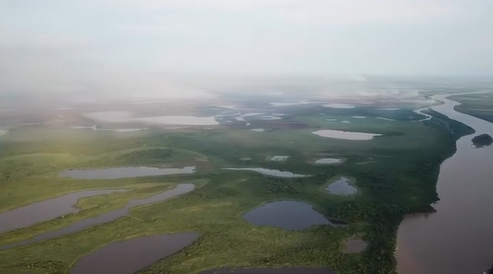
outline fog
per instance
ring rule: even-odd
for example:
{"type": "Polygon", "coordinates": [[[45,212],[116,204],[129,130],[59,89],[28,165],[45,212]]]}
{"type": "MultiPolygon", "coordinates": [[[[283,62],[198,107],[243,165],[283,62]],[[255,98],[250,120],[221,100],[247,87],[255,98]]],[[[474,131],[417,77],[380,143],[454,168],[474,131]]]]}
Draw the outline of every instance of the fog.
{"type": "MultiPolygon", "coordinates": [[[[146,98],[158,97],[171,98],[210,98],[212,91],[243,91],[249,88],[262,86],[262,92],[277,92],[281,83],[296,88],[299,83],[309,83],[311,91],[326,93],[346,93],[358,87],[358,83],[367,83],[368,75],[408,75],[493,76],[493,18],[489,13],[493,8],[491,0],[204,0],[143,0],[89,0],[85,1],[49,0],[38,2],[24,0],[0,1],[0,92],[51,94],[64,93],[74,95],[108,97],[123,96],[146,98]],[[332,82],[345,81],[353,83],[342,92],[333,84],[330,88],[325,85],[328,80],[332,82]]],[[[385,93],[394,94],[399,91],[389,89],[385,93]]],[[[363,95],[374,94],[366,89],[363,95]]]]}

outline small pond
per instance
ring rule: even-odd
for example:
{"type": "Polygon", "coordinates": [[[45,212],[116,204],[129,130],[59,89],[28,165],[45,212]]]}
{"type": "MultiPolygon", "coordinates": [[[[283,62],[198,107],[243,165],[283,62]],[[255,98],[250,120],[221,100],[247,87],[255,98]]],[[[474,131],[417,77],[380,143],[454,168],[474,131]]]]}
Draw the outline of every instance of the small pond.
{"type": "Polygon", "coordinates": [[[255,129],[250,129],[251,131],[256,132],[265,132],[266,130],[262,128],[257,128],[255,129]]]}
{"type": "Polygon", "coordinates": [[[343,160],[345,159],[333,158],[321,158],[323,159],[319,159],[314,162],[316,164],[339,164],[345,161],[343,160]]]}
{"type": "Polygon", "coordinates": [[[248,212],[243,215],[243,218],[255,225],[260,226],[269,226],[281,228],[288,230],[303,230],[316,225],[331,225],[332,223],[320,213],[314,210],[310,204],[297,201],[277,201],[275,202],[267,203],[248,212]]]}
{"type": "Polygon", "coordinates": [[[336,272],[326,268],[318,268],[296,267],[285,267],[283,268],[247,268],[243,269],[227,268],[218,269],[203,271],[198,274],[336,274],[336,272]]]}
{"type": "Polygon", "coordinates": [[[127,190],[90,190],[86,191],[82,191],[68,194],[58,197],[35,203],[9,211],[0,214],[0,233],[2,233],[13,230],[30,226],[34,224],[50,220],[67,214],[79,212],[79,209],[73,207],[77,202],[80,199],[94,196],[126,191],[127,190]]]}
{"type": "Polygon", "coordinates": [[[148,236],[110,244],[82,258],[78,261],[70,272],[72,274],[85,274],[89,273],[94,274],[132,274],[149,266],[166,257],[174,254],[191,244],[198,239],[198,234],[192,233],[183,233],[181,234],[169,234],[148,236]]]}
{"type": "Polygon", "coordinates": [[[364,133],[360,132],[343,131],[335,130],[320,130],[318,131],[312,132],[312,133],[321,137],[332,138],[350,140],[370,140],[374,138],[376,136],[381,136],[381,134],[364,133]]]}
{"type": "Polygon", "coordinates": [[[195,172],[195,166],[189,166],[182,168],[164,168],[142,167],[127,167],[113,168],[101,169],[73,170],[66,170],[60,173],[59,176],[64,177],[68,177],[76,179],[111,179],[130,178],[137,177],[154,176],[169,175],[186,174],[190,174],[195,172]]]}
{"type": "Polygon", "coordinates": [[[355,254],[363,252],[366,248],[368,244],[360,238],[350,238],[352,239],[348,239],[344,244],[344,248],[343,252],[346,253],[351,254],[355,254]]]}
{"type": "Polygon", "coordinates": [[[291,157],[289,156],[274,156],[269,159],[271,161],[285,161],[291,157]]]}
{"type": "Polygon", "coordinates": [[[365,116],[352,116],[352,118],[360,119],[364,119],[367,117],[365,116]]]}
{"type": "Polygon", "coordinates": [[[270,169],[260,168],[222,168],[227,170],[246,171],[251,171],[266,175],[277,177],[292,178],[298,178],[307,177],[310,175],[304,175],[292,173],[293,172],[283,171],[270,169]]]}
{"type": "Polygon", "coordinates": [[[130,215],[130,209],[136,207],[165,201],[183,194],[191,192],[195,187],[195,185],[190,183],[176,185],[174,189],[157,194],[148,198],[132,200],[128,202],[124,208],[114,210],[92,218],[82,220],[74,223],[66,227],[56,230],[36,235],[36,236],[30,239],[2,246],[0,248],[2,250],[24,245],[35,243],[42,240],[46,240],[73,233],[98,225],[107,223],[118,219],[119,218],[130,215]]]}
{"type": "Polygon", "coordinates": [[[4,135],[8,133],[8,130],[0,129],[0,136],[4,135]]]}
{"type": "Polygon", "coordinates": [[[341,176],[342,177],[337,178],[331,183],[330,183],[326,189],[328,191],[332,194],[339,195],[352,195],[357,193],[358,192],[357,188],[351,185],[350,184],[351,180],[349,178],[341,176]]]}

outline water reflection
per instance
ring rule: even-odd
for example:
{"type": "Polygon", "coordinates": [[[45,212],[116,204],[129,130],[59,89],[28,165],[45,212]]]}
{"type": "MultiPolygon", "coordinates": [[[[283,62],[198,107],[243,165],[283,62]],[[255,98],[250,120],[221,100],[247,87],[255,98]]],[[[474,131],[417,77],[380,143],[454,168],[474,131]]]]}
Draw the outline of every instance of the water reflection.
{"type": "Polygon", "coordinates": [[[132,274],[149,266],[163,258],[174,254],[191,244],[198,239],[198,234],[192,233],[184,233],[182,234],[174,234],[156,235],[128,240],[123,242],[115,243],[110,244],[84,257],[78,261],[70,272],[72,274],[132,274]]]}
{"type": "Polygon", "coordinates": [[[64,177],[68,177],[76,179],[111,179],[130,178],[137,177],[154,176],[169,175],[186,174],[190,174],[195,172],[195,166],[188,166],[183,168],[165,168],[143,167],[124,167],[114,168],[98,169],[76,170],[66,170],[61,172],[58,176],[64,177]]]}
{"type": "Polygon", "coordinates": [[[265,204],[248,212],[243,215],[243,218],[255,225],[262,226],[269,226],[281,228],[288,230],[303,230],[315,225],[327,225],[332,224],[324,215],[314,210],[311,205],[303,202],[295,201],[278,201],[265,204]]]}
{"type": "Polygon", "coordinates": [[[27,227],[37,223],[47,221],[67,214],[79,212],[79,209],[73,207],[79,199],[99,195],[103,195],[118,192],[127,191],[125,190],[90,190],[72,193],[66,195],[51,199],[35,203],[22,207],[0,214],[0,234],[12,230],[27,227]]]}
{"type": "Polygon", "coordinates": [[[310,175],[304,175],[292,173],[293,172],[283,171],[270,169],[260,168],[222,168],[226,170],[247,171],[253,171],[261,174],[266,175],[277,177],[292,178],[298,178],[307,177],[310,175]]]}
{"type": "Polygon", "coordinates": [[[14,247],[35,243],[42,240],[50,239],[84,230],[90,227],[110,222],[122,217],[130,215],[130,210],[134,207],[165,201],[176,196],[190,192],[195,188],[195,184],[179,184],[176,188],[144,199],[131,200],[124,208],[116,210],[91,218],[82,220],[60,229],[37,235],[30,239],[3,246],[0,247],[0,249],[8,249],[14,247]]]}
{"type": "Polygon", "coordinates": [[[337,130],[319,130],[311,133],[323,137],[340,139],[351,140],[370,140],[374,138],[376,136],[381,136],[381,134],[364,133],[360,132],[341,131],[337,130]]]}

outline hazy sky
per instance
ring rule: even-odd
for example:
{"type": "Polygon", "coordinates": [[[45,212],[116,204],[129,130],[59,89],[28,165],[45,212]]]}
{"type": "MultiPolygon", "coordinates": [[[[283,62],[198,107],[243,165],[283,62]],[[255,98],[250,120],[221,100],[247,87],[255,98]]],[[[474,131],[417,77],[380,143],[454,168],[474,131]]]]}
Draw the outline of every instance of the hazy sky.
{"type": "Polygon", "coordinates": [[[468,75],[493,75],[493,0],[76,0],[0,0],[0,81],[16,85],[27,80],[54,81],[61,85],[84,81],[90,82],[99,77],[101,72],[110,73],[135,70],[185,72],[357,74],[468,75]]]}

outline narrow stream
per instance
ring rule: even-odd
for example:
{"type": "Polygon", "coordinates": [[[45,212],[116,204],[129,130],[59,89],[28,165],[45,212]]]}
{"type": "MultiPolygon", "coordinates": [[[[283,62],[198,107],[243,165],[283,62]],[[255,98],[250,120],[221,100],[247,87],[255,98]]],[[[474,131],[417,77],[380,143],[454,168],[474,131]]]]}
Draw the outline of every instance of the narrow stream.
{"type": "Polygon", "coordinates": [[[444,98],[450,95],[438,95],[431,98],[444,102],[444,104],[432,107],[432,109],[469,126],[476,130],[475,134],[462,137],[457,142],[457,152],[442,164],[437,184],[437,191],[441,200],[435,205],[436,213],[424,215],[407,216],[401,224],[398,232],[397,268],[398,274],[435,274],[439,273],[456,274],[480,274],[490,268],[493,262],[493,146],[482,148],[473,148],[471,140],[476,135],[487,133],[493,136],[493,124],[475,117],[455,111],[454,106],[460,103],[444,98]]]}

